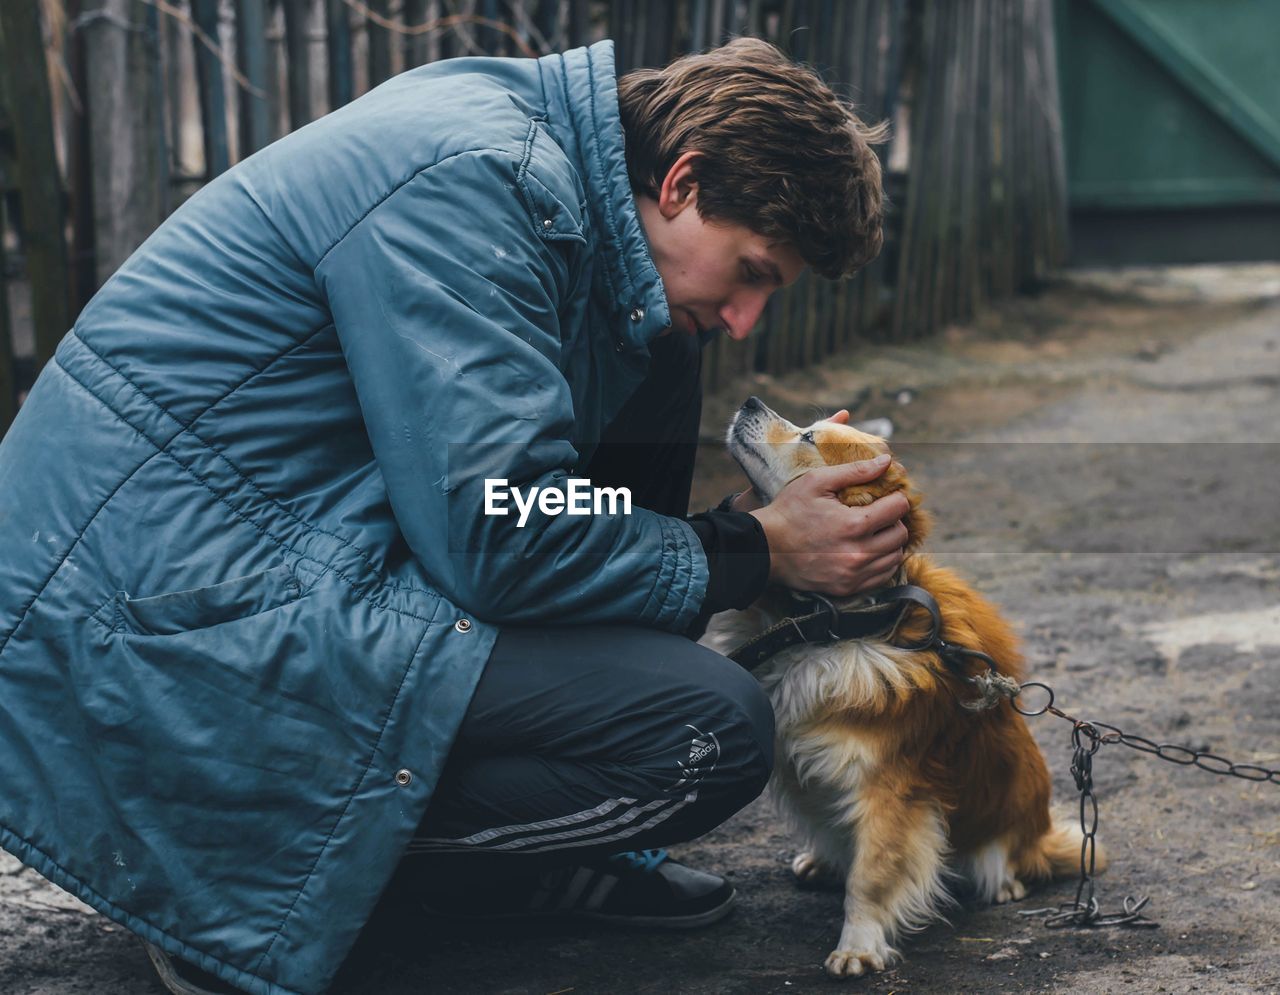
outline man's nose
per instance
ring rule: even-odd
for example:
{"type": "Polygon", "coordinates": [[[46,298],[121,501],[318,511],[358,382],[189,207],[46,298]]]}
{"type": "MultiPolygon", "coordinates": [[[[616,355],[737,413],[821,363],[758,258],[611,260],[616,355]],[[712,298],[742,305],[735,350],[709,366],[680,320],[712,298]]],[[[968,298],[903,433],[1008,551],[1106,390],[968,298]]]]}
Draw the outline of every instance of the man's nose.
{"type": "Polygon", "coordinates": [[[768,293],[743,295],[728,302],[721,308],[719,316],[727,335],[735,341],[745,340],[758,322],[768,300],[768,293]]]}

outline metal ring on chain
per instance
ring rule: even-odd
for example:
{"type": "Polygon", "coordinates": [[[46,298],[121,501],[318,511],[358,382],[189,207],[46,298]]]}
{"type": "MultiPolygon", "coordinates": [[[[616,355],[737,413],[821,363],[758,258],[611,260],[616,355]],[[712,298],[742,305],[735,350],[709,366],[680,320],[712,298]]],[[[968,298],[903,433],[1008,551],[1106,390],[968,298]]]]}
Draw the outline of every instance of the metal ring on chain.
{"type": "Polygon", "coordinates": [[[1036,681],[1021,683],[1018,696],[1012,699],[1012,707],[1021,714],[1028,717],[1035,717],[1047,713],[1054,703],[1054,692],[1052,688],[1044,683],[1036,681]],[[1047,695],[1047,699],[1043,705],[1037,709],[1025,709],[1020,706],[1019,700],[1022,694],[1031,688],[1040,689],[1047,695]]]}
{"type": "Polygon", "coordinates": [[[1083,720],[1077,720],[1072,731],[1073,746],[1078,750],[1082,750],[1090,756],[1096,753],[1102,744],[1101,738],[1095,726],[1090,722],[1083,720]]]}

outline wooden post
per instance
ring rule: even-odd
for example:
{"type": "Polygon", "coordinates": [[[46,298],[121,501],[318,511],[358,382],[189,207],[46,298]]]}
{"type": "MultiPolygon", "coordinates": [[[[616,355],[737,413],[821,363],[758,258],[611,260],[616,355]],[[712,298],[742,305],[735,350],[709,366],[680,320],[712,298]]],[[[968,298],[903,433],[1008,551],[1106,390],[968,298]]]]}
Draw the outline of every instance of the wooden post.
{"type": "MultiPolygon", "coordinates": [[[[230,165],[223,66],[219,57],[197,36],[193,39],[200,96],[201,118],[204,140],[206,180],[226,172],[230,165]]],[[[193,20],[208,39],[217,44],[219,40],[218,0],[192,0],[193,20]]]]}
{"type": "Polygon", "coordinates": [[[932,217],[930,236],[935,252],[931,272],[933,283],[929,299],[930,304],[921,333],[931,333],[942,326],[950,312],[949,294],[954,281],[955,254],[952,246],[953,216],[956,201],[957,95],[960,85],[959,29],[962,11],[958,6],[948,5],[943,10],[942,32],[935,50],[942,90],[937,94],[937,108],[941,120],[939,129],[931,136],[940,153],[940,162],[936,182],[928,188],[932,217]]]}
{"type": "Polygon", "coordinates": [[[348,6],[341,0],[326,0],[326,40],[328,60],[328,89],[330,110],[343,106],[353,99],[354,91],[351,32],[348,6]]]}
{"type": "Polygon", "coordinates": [[[93,189],[98,283],[104,282],[163,219],[163,203],[159,184],[166,171],[156,159],[155,129],[159,127],[160,103],[149,62],[157,53],[143,30],[132,30],[121,25],[141,26],[146,22],[142,0],[86,0],[86,14],[98,12],[105,16],[84,22],[88,87],[84,96],[90,117],[90,153],[93,164],[93,189]]]}
{"type": "MultiPolygon", "coordinates": [[[[433,61],[447,59],[462,54],[456,51],[458,37],[453,27],[432,33],[431,38],[434,43],[436,52],[433,61]]],[[[433,19],[447,17],[453,13],[452,4],[446,0],[433,0],[437,7],[437,11],[433,19]]]]}
{"type": "MultiPolygon", "coordinates": [[[[68,131],[67,170],[71,240],[68,262],[71,293],[69,323],[73,322],[97,289],[94,261],[95,256],[93,227],[92,172],[89,151],[90,134],[88,117],[82,106],[78,113],[73,110],[68,131]]],[[[79,31],[67,40],[67,66],[75,93],[83,93],[87,90],[83,37],[79,31]]],[[[67,9],[67,17],[73,21],[80,15],[80,3],[76,0],[70,0],[67,9]]]]}
{"type": "MultiPolygon", "coordinates": [[[[461,57],[475,54],[480,47],[477,41],[476,24],[466,19],[476,16],[478,0],[455,0],[454,6],[463,19],[453,25],[445,34],[453,40],[453,57],[461,57]]],[[[525,20],[518,17],[513,13],[499,17],[515,30],[516,35],[525,46],[531,44],[525,20]]],[[[509,54],[523,54],[524,48],[512,45],[519,50],[509,54]]]]}
{"type": "Polygon", "coordinates": [[[1055,268],[1065,265],[1068,253],[1068,206],[1066,182],[1065,145],[1063,134],[1053,8],[1051,3],[1041,3],[1038,10],[1043,90],[1041,103],[1046,117],[1046,133],[1051,226],[1049,264],[1055,268]]]}
{"type": "MultiPolygon", "coordinates": [[[[478,45],[487,53],[494,55],[507,55],[506,43],[509,39],[507,35],[492,26],[477,26],[475,33],[478,45]]],[[[498,0],[482,0],[477,9],[479,16],[491,21],[502,21],[513,13],[506,5],[498,0]]]]}
{"type": "MultiPolygon", "coordinates": [[[[0,438],[2,438],[16,413],[16,379],[14,367],[14,344],[7,289],[7,263],[5,251],[5,242],[7,231],[7,186],[11,178],[7,174],[11,161],[6,156],[5,142],[0,141],[0,438]]],[[[8,84],[4,74],[0,73],[0,139],[5,139],[10,128],[8,84]]],[[[3,32],[0,28],[0,54],[4,53],[3,32]]]]}
{"type": "Polygon", "coordinates": [[[236,48],[240,72],[259,93],[255,94],[243,88],[239,88],[239,151],[241,160],[265,146],[270,142],[269,110],[265,94],[268,88],[266,39],[267,17],[265,0],[237,0],[236,21],[236,48]]]}
{"type": "Polygon", "coordinates": [[[287,65],[284,36],[284,14],[280,0],[268,0],[266,9],[267,25],[264,37],[266,44],[267,88],[266,92],[269,128],[269,139],[273,141],[288,134],[291,129],[288,120],[287,83],[286,79],[287,65]]]}
{"type": "Polygon", "coordinates": [[[959,180],[960,195],[958,237],[952,245],[955,256],[955,288],[951,318],[965,321],[971,318],[977,306],[977,264],[978,248],[975,237],[977,210],[975,203],[980,179],[977,162],[978,148],[980,43],[984,26],[982,0],[971,0],[961,19],[960,37],[964,40],[959,55],[963,72],[963,86],[959,93],[960,148],[961,154],[959,180]]]}
{"type": "MultiPolygon", "coordinates": [[[[534,23],[550,47],[550,51],[562,51],[567,47],[563,42],[564,33],[561,24],[559,0],[535,0],[533,16],[534,23]]],[[[540,54],[549,54],[545,52],[540,54]]]]}
{"type": "Polygon", "coordinates": [[[690,7],[690,51],[699,53],[707,47],[707,40],[708,0],[691,0],[690,7]]]}
{"type": "MultiPolygon", "coordinates": [[[[869,7],[864,29],[865,40],[863,82],[868,118],[894,122],[898,116],[904,70],[904,59],[909,43],[906,0],[875,0],[869,7]]],[[[850,313],[845,325],[847,342],[855,336],[883,339],[891,335],[892,307],[885,304],[893,298],[890,292],[889,260],[892,250],[887,244],[880,256],[867,267],[857,279],[856,293],[850,289],[850,313]]],[[[900,204],[890,202],[885,218],[886,242],[900,238],[901,213],[900,204]]],[[[892,187],[895,183],[888,170],[889,145],[877,148],[886,187],[892,187]]]]}
{"type": "MultiPolygon", "coordinates": [[[[371,18],[367,20],[366,29],[368,44],[368,72],[369,88],[372,89],[389,78],[391,74],[390,55],[390,32],[371,18]]],[[[389,19],[389,0],[368,0],[366,5],[372,13],[384,19],[389,19]]]]}
{"type": "Polygon", "coordinates": [[[671,55],[671,37],[672,31],[671,12],[666,5],[654,4],[644,13],[647,20],[643,35],[643,56],[639,64],[651,66],[661,65],[668,61],[671,55]]]}
{"type": "Polygon", "coordinates": [[[712,0],[710,16],[710,23],[708,29],[708,47],[718,47],[725,41],[725,4],[724,0],[712,0]]]}
{"type": "Polygon", "coordinates": [[[1006,64],[1008,26],[1005,0],[996,0],[992,11],[990,64],[992,108],[991,113],[991,147],[992,175],[990,184],[991,252],[988,282],[989,291],[993,297],[1003,296],[1011,287],[1008,270],[1011,252],[1009,238],[1009,206],[1011,199],[1011,171],[1008,132],[1008,94],[1006,64]]]}
{"type": "Polygon", "coordinates": [[[6,215],[4,199],[0,196],[0,439],[4,434],[16,414],[16,383],[13,340],[6,279],[6,260],[4,246],[4,239],[6,227],[6,215]]]}
{"type": "Polygon", "coordinates": [[[632,57],[633,46],[629,43],[636,23],[634,16],[634,0],[611,0],[608,6],[608,37],[614,38],[615,48],[615,62],[617,73],[621,75],[633,68],[632,57]]]}
{"type": "Polygon", "coordinates": [[[161,218],[167,217],[173,210],[170,170],[169,144],[163,107],[164,69],[161,53],[163,38],[160,10],[152,5],[148,5],[145,10],[147,40],[149,49],[148,60],[151,76],[151,87],[157,101],[157,111],[152,122],[156,164],[159,171],[158,179],[159,209],[161,218]]]}
{"type": "MultiPolygon", "coordinates": [[[[422,34],[405,34],[401,45],[402,63],[405,70],[419,66],[426,61],[426,45],[422,34]]],[[[402,8],[402,20],[406,25],[415,27],[424,23],[426,19],[426,0],[404,0],[402,8]]]]}
{"type": "Polygon", "coordinates": [[[918,277],[924,268],[920,263],[926,247],[926,208],[929,156],[931,144],[927,125],[933,108],[930,98],[930,89],[936,73],[930,71],[926,63],[926,40],[938,15],[933,6],[925,6],[918,20],[921,40],[917,55],[910,124],[911,132],[905,219],[899,255],[902,267],[896,283],[897,295],[895,338],[902,339],[911,337],[917,324],[921,304],[918,277]]]}
{"type": "MultiPolygon", "coordinates": [[[[883,61],[883,54],[878,47],[879,38],[875,26],[880,0],[862,0],[857,4],[836,3],[836,25],[833,29],[835,68],[848,96],[857,101],[856,110],[867,124],[873,123],[873,82],[883,61]],[[867,52],[875,52],[872,58],[867,52]]],[[[864,295],[869,291],[866,272],[850,281],[843,281],[837,293],[833,315],[833,348],[848,347],[862,324],[860,317],[864,295]]]]}
{"type": "Polygon", "coordinates": [[[974,129],[974,210],[969,278],[974,308],[980,308],[986,300],[988,257],[990,250],[989,202],[991,187],[990,136],[991,79],[987,67],[990,59],[989,50],[993,40],[992,23],[992,0],[979,0],[978,38],[974,56],[974,68],[978,79],[975,99],[976,115],[974,129]]]}
{"type": "Polygon", "coordinates": [[[569,47],[580,47],[590,45],[591,39],[590,0],[569,0],[569,22],[570,34],[569,47]]]}
{"type": "MultiPolygon", "coordinates": [[[[838,57],[839,49],[835,39],[836,19],[835,4],[830,0],[820,0],[817,11],[818,37],[818,63],[828,78],[829,83],[838,89],[846,83],[839,72],[838,57]]],[[[814,324],[814,338],[816,345],[815,361],[834,352],[834,286],[829,280],[822,279],[815,292],[814,308],[810,319],[814,324]]]]}
{"type": "Polygon", "coordinates": [[[1035,249],[1031,226],[1033,176],[1029,167],[1029,106],[1033,97],[1026,84],[1026,34],[1025,3],[1017,2],[1010,5],[1014,28],[1014,43],[1011,55],[1010,68],[1014,83],[1013,125],[1011,129],[1013,140],[1013,161],[1020,165],[1015,173],[1014,228],[1014,246],[1017,265],[1015,291],[1020,291],[1029,283],[1035,271],[1035,249]]]}
{"type": "MultiPolygon", "coordinates": [[[[289,124],[290,130],[297,130],[312,120],[311,106],[310,65],[308,35],[311,7],[309,0],[283,0],[285,31],[289,124]]],[[[380,28],[384,42],[386,38],[386,31],[380,28]]]]}
{"type": "MultiPolygon", "coordinates": [[[[5,68],[12,112],[28,271],[32,284],[32,305],[37,365],[47,363],[70,323],[70,302],[61,183],[54,142],[52,112],[39,7],[36,0],[3,0],[0,4],[0,62],[5,68]]],[[[149,149],[153,148],[152,135],[144,130],[143,139],[149,149]]]]}

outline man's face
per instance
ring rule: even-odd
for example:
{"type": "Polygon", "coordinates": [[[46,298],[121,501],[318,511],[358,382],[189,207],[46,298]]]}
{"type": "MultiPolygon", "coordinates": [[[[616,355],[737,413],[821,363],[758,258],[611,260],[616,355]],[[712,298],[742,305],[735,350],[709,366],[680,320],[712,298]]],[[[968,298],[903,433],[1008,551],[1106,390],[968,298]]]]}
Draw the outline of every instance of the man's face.
{"type": "Polygon", "coordinates": [[[758,320],[772,291],[794,283],[806,267],[802,257],[790,245],[774,242],[742,225],[705,220],[697,212],[697,187],[690,164],[696,153],[686,153],[673,165],[657,198],[639,195],[637,203],[653,260],[661,276],[672,315],[672,333],[690,334],[719,328],[735,340],[745,339],[758,320]]]}

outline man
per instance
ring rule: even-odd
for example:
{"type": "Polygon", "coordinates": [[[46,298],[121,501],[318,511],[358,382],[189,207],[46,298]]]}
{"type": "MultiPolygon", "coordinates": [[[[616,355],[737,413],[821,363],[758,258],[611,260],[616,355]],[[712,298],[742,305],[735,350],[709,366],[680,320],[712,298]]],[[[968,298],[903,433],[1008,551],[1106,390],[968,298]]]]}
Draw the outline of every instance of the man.
{"type": "Polygon", "coordinates": [[[321,992],[397,867],[445,914],[532,911],[554,907],[626,921],[695,926],[725,914],[733,892],[722,880],[641,851],[705,832],[760,793],[771,768],[772,715],[749,674],[691,641],[710,612],[749,603],[768,581],[842,595],[882,582],[899,563],[905,501],[847,510],[833,494],[881,467],[836,468],[801,478],[765,509],[741,494],[728,509],[685,520],[698,411],[698,341],[717,331],[745,339],[772,292],[810,266],[835,277],[871,259],[880,245],[880,172],[859,123],[817,78],[760,41],[746,41],[616,81],[609,42],[538,60],[459,59],[414,70],[261,152],[203,189],[158,229],[91,302],[42,375],[0,451],[0,846],[149,941],[164,972],[198,969],[253,992],[321,992]],[[632,513],[503,515],[485,505],[486,481],[566,491],[571,476],[635,488],[632,513]]]}

